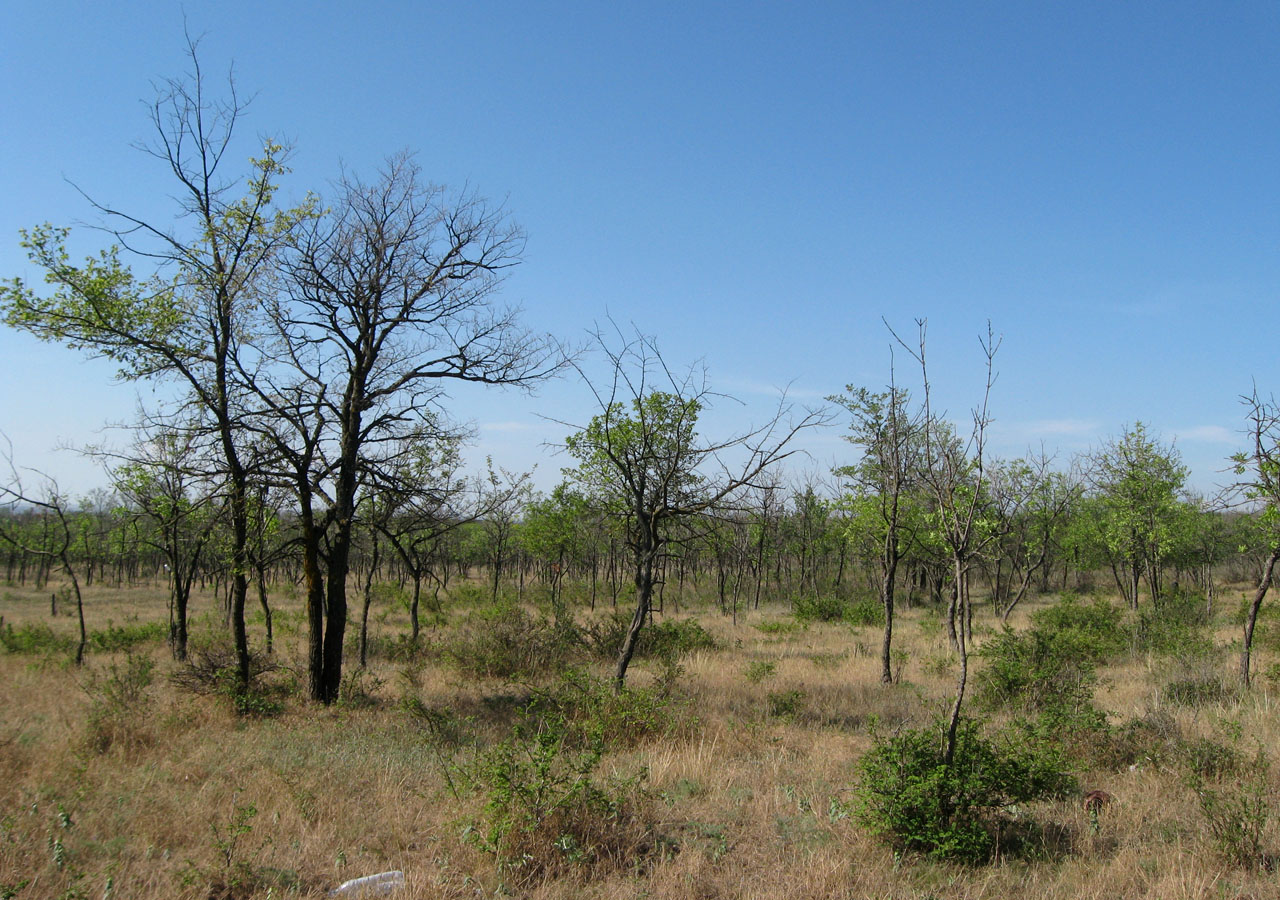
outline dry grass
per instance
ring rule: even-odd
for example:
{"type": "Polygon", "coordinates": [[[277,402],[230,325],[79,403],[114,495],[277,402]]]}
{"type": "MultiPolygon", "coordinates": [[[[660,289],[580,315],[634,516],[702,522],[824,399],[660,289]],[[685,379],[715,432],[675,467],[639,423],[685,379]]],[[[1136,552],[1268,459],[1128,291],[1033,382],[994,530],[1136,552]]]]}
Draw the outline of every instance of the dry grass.
{"type": "MultiPolygon", "coordinates": [[[[396,868],[407,872],[406,897],[474,898],[508,890],[531,897],[792,898],[1200,898],[1280,896],[1275,872],[1231,866],[1215,848],[1184,768],[1173,756],[1148,755],[1129,767],[1077,771],[1083,789],[1103,789],[1117,798],[1093,823],[1075,800],[1043,804],[1024,812],[1049,827],[1041,856],[970,868],[894,856],[851,818],[856,762],[871,745],[870,721],[885,731],[925,724],[945,706],[956,670],[934,612],[907,610],[897,619],[903,683],[879,685],[878,632],[839,625],[754,627],[791,621],[782,607],[744,615],[736,627],[709,607],[695,614],[721,645],[685,656],[680,684],[695,722],[668,735],[611,746],[597,768],[601,779],[647,771],[646,840],[636,843],[635,859],[605,866],[559,866],[550,877],[519,888],[465,832],[484,819],[484,794],[471,789],[466,772],[474,759],[509,735],[519,707],[535,686],[465,675],[430,647],[448,639],[449,625],[426,635],[427,650],[412,664],[377,651],[363,685],[369,702],[320,710],[288,694],[281,715],[265,718],[237,718],[223,696],[185,693],[166,678],[175,665],[159,641],[132,649],[155,660],[154,678],[141,699],[111,720],[118,729],[104,745],[91,724],[103,714],[103,680],[123,677],[126,655],[97,653],[78,671],[60,653],[0,653],[0,891],[17,898],[170,898],[319,896],[345,879],[396,868]],[[420,701],[413,715],[399,701],[407,694],[420,701]]],[[[1183,739],[1210,738],[1251,760],[1254,746],[1277,747],[1276,688],[1263,677],[1251,694],[1192,704],[1170,700],[1167,684],[1185,673],[1168,659],[1132,657],[1104,669],[1096,700],[1115,724],[1143,717],[1183,739]]],[[[85,595],[90,629],[165,617],[163,590],[92,588],[85,595]]],[[[303,634],[297,603],[281,595],[276,620],[280,686],[299,676],[303,634]]],[[[46,624],[70,635],[75,619],[48,616],[48,594],[9,589],[0,604],[6,625],[46,624]]],[[[1218,650],[1203,666],[1232,683],[1236,629],[1227,623],[1215,633],[1218,650]]],[[[373,633],[387,646],[406,627],[402,611],[374,610],[373,633]]],[[[198,631],[218,630],[217,604],[207,595],[197,602],[198,631]]],[[[654,685],[662,667],[650,660],[633,670],[636,687],[654,685]]],[[[979,636],[996,628],[984,612],[976,622],[979,636]]],[[[1274,824],[1265,832],[1268,850],[1280,851],[1274,824]]],[[[1037,604],[1028,602],[1015,621],[1022,628],[1037,604]]],[[[1260,673],[1272,663],[1265,648],[1256,660],[1260,673]]]]}

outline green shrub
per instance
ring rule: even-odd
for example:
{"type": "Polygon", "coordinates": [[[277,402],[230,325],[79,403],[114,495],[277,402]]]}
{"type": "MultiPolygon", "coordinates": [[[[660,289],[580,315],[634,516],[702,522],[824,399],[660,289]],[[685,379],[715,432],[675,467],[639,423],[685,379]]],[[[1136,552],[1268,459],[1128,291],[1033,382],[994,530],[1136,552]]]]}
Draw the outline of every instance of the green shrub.
{"type": "Polygon", "coordinates": [[[7,624],[0,628],[0,644],[8,653],[43,654],[74,651],[78,643],[77,639],[69,635],[61,635],[55,632],[47,624],[33,623],[15,629],[12,624],[7,624]]]}
{"type": "MultiPolygon", "coordinates": [[[[719,645],[713,636],[694,619],[689,618],[682,620],[667,620],[655,623],[648,623],[642,628],[636,645],[634,658],[653,658],[672,659],[700,649],[717,649],[719,645]]],[[[620,612],[590,623],[581,629],[582,638],[593,654],[602,659],[615,659],[622,647],[631,624],[631,616],[620,612]]]]}
{"type": "Polygon", "coordinates": [[[133,622],[118,627],[109,621],[106,629],[90,631],[88,635],[89,645],[97,650],[105,652],[127,651],[140,644],[151,642],[159,643],[168,639],[168,626],[163,620],[144,623],[133,622]]]}
{"type": "Polygon", "coordinates": [[[801,622],[838,622],[844,619],[847,607],[846,603],[840,598],[833,596],[802,596],[794,599],[792,606],[795,618],[801,622]]]}
{"type": "Polygon", "coordinates": [[[527,722],[536,722],[538,726],[564,732],[569,742],[585,746],[599,740],[604,747],[630,746],[645,739],[668,736],[692,723],[687,714],[687,700],[676,695],[675,682],[680,673],[679,667],[672,664],[652,687],[640,688],[626,686],[616,691],[612,681],[574,669],[564,671],[557,682],[548,689],[535,691],[522,714],[527,722]]]}
{"type": "Polygon", "coordinates": [[[792,720],[803,711],[806,698],[804,691],[799,689],[791,689],[784,691],[769,692],[767,696],[767,709],[770,717],[788,720],[792,720]]]}
{"type": "Polygon", "coordinates": [[[855,599],[847,606],[844,619],[848,624],[859,627],[877,626],[882,627],[884,623],[884,609],[877,597],[865,595],[855,599]]]}
{"type": "Polygon", "coordinates": [[[1220,676],[1210,673],[1198,673],[1185,678],[1173,680],[1164,687],[1163,694],[1166,701],[1181,705],[1195,707],[1215,703],[1229,702],[1237,698],[1238,692],[1235,686],[1224,681],[1220,676]]]}
{"type": "Polygon", "coordinates": [[[954,758],[950,764],[945,763],[946,723],[940,720],[933,727],[901,733],[888,739],[875,734],[875,747],[859,761],[856,816],[863,825],[900,851],[917,852],[936,858],[977,864],[990,858],[997,844],[997,836],[1009,820],[1006,810],[1016,804],[1064,796],[1076,790],[1074,779],[1062,772],[1062,758],[1046,749],[1014,743],[1002,747],[980,736],[978,722],[966,718],[959,723],[954,758]]]}
{"type": "Polygon", "coordinates": [[[1087,654],[1080,652],[1076,634],[1069,632],[1055,634],[1035,628],[1021,634],[1005,627],[1003,631],[985,643],[979,654],[987,663],[977,674],[975,700],[987,709],[1010,706],[1023,712],[1051,712],[1062,715],[1078,712],[1091,706],[1096,677],[1093,663],[1087,654]]]}
{"type": "Polygon", "coordinates": [[[1203,598],[1187,593],[1177,593],[1145,606],[1139,613],[1134,632],[1134,646],[1137,651],[1186,660],[1206,657],[1212,653],[1213,645],[1207,630],[1209,622],[1207,606],[1203,598]]]}
{"type": "Polygon", "coordinates": [[[755,660],[748,665],[745,676],[748,681],[753,684],[758,684],[762,681],[773,676],[776,671],[776,663],[772,661],[759,660],[755,660]]]}
{"type": "Polygon", "coordinates": [[[1238,783],[1212,785],[1204,777],[1194,773],[1188,779],[1189,785],[1195,792],[1211,838],[1217,848],[1227,860],[1242,867],[1255,868],[1265,866],[1268,862],[1263,843],[1265,830],[1270,817],[1270,761],[1261,745],[1249,767],[1248,776],[1238,783]]]}
{"type": "Polygon", "coordinates": [[[1050,635],[1068,652],[1087,656],[1092,662],[1100,664],[1111,660],[1122,654],[1130,644],[1131,636],[1123,623],[1121,610],[1105,600],[1097,599],[1090,603],[1080,603],[1073,595],[1067,595],[1058,603],[1036,611],[1031,617],[1033,630],[1050,635]]]}
{"type": "Polygon", "coordinates": [[[536,618],[519,605],[507,601],[480,607],[467,616],[450,639],[443,644],[442,652],[459,670],[476,675],[503,678],[531,677],[539,673],[559,671],[567,664],[581,645],[581,637],[575,628],[558,628],[545,618],[536,618]]]}
{"type": "Polygon", "coordinates": [[[596,779],[595,774],[604,746],[600,739],[581,749],[575,747],[573,731],[564,721],[523,722],[510,738],[478,757],[468,773],[472,785],[486,796],[483,825],[468,829],[468,835],[477,845],[494,856],[506,889],[524,890],[574,871],[597,877],[611,870],[628,868],[647,857],[654,847],[654,802],[644,787],[644,772],[629,778],[596,779]]]}
{"type": "Polygon", "coordinates": [[[86,722],[88,747],[97,753],[105,753],[112,745],[129,747],[145,743],[147,736],[145,722],[149,706],[148,688],[151,684],[154,661],[148,656],[128,654],[122,663],[112,663],[104,670],[92,670],[84,688],[92,700],[86,722]]]}
{"type": "Polygon", "coordinates": [[[1182,743],[1179,754],[1191,777],[1202,779],[1220,779],[1224,777],[1234,775],[1240,770],[1242,761],[1239,753],[1236,749],[1208,738],[1196,738],[1182,743]]]}
{"type": "Polygon", "coordinates": [[[698,650],[713,650],[718,648],[718,643],[712,635],[692,617],[681,620],[667,620],[653,624],[641,631],[638,650],[642,655],[663,658],[676,658],[698,650]]]}

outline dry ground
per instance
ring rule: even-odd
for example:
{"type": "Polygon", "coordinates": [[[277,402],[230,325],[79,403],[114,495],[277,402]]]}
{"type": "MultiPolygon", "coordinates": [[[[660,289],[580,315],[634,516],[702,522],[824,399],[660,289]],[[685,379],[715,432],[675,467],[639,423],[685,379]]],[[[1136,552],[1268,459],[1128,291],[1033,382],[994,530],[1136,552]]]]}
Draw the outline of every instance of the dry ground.
{"type": "MultiPolygon", "coordinates": [[[[375,655],[347,704],[324,710],[282,693],[283,710],[272,717],[237,716],[225,696],[193,694],[167,679],[177,667],[160,641],[140,643],[130,653],[155,660],[152,684],[137,696],[118,696],[130,662],[125,652],[93,652],[85,668],[70,666],[66,652],[0,652],[0,898],[166,898],[319,896],[348,878],[399,868],[408,876],[404,897],[485,897],[508,892],[537,897],[764,898],[1280,898],[1280,873],[1230,864],[1215,848],[1183,770],[1166,760],[1146,759],[1119,768],[1077,771],[1082,789],[1102,788],[1117,798],[1093,827],[1076,799],[1043,804],[1023,813],[1053,827],[1039,856],[970,868],[893,855],[850,817],[857,760],[871,745],[870,720],[883,731],[925,724],[946,705],[956,668],[934,612],[905,610],[898,620],[901,684],[878,684],[878,630],[820,623],[797,628],[782,606],[744,614],[736,626],[712,608],[693,613],[721,645],[686,656],[677,688],[688,699],[685,724],[669,736],[644,738],[612,749],[600,762],[600,776],[645,773],[650,821],[662,840],[641,861],[602,870],[568,872],[523,889],[500,876],[493,857],[466,836],[483,818],[485,797],[465,784],[468,761],[503,737],[530,685],[466,674],[438,653],[413,667],[383,651],[405,627],[402,610],[374,610],[375,655]],[[406,694],[445,714],[434,728],[405,712],[406,694]]],[[[1105,670],[1097,699],[1116,723],[1143,716],[1189,737],[1209,737],[1250,754],[1259,742],[1270,755],[1280,731],[1272,682],[1264,676],[1250,694],[1188,705],[1169,701],[1165,687],[1187,662],[1143,656],[1105,670]]],[[[163,590],[92,588],[85,598],[90,629],[163,618],[163,590]]],[[[280,591],[276,624],[280,669],[270,677],[280,690],[298,682],[303,636],[299,603],[280,591]]],[[[0,595],[5,626],[41,623],[70,635],[74,619],[49,617],[48,594],[8,587],[0,595]]],[[[1218,675],[1231,679],[1237,629],[1227,621],[1216,631],[1218,675]]],[[[220,630],[212,599],[198,602],[196,633],[220,630]]],[[[652,684],[659,666],[643,662],[633,672],[636,685],[652,684]]],[[[974,627],[980,643],[996,626],[981,612],[974,627]]],[[[1272,824],[1265,834],[1268,850],[1280,852],[1280,834],[1272,824]]],[[[428,634],[428,643],[443,644],[451,631],[448,624],[428,634]]],[[[1030,611],[1055,599],[1047,596],[1019,611],[1019,628],[1030,611]]],[[[1257,659],[1261,672],[1277,657],[1264,648],[1257,659]]]]}

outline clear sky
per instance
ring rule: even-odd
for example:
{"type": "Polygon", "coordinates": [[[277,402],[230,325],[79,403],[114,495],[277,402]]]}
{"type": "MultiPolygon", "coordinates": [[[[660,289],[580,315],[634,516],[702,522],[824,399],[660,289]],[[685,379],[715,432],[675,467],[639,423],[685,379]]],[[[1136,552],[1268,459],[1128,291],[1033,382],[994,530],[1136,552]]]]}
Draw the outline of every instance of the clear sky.
{"type": "MultiPolygon", "coordinates": [[[[162,219],[174,188],[157,165],[130,145],[147,138],[152,82],[184,72],[183,11],[207,72],[221,76],[233,62],[240,91],[256,95],[246,120],[244,158],[258,135],[281,136],[296,148],[286,194],[325,189],[341,166],[368,174],[387,155],[409,148],[432,180],[502,199],[530,235],[525,260],[503,290],[532,326],[574,340],[608,315],[657,336],[669,363],[706,362],[713,387],[745,402],[721,407],[707,423],[707,433],[768,415],[782,386],[807,403],[852,384],[882,387],[890,372],[888,322],[908,335],[926,317],[936,401],[960,418],[979,398],[986,321],[1001,335],[991,448],[1008,457],[1042,443],[1065,454],[1092,448],[1137,419],[1177,446],[1202,490],[1227,479],[1224,458],[1242,443],[1240,393],[1280,389],[1280,164],[1280,6],[1273,3],[552,3],[118,2],[102,4],[48,0],[7,6],[0,64],[0,276],[30,275],[16,232],[39,222],[95,221],[73,183],[90,195],[162,219]]],[[[93,441],[104,422],[130,419],[137,389],[112,382],[112,367],[8,331],[0,332],[0,421],[20,464],[43,467],[80,492],[104,479],[55,444],[93,441]]],[[[585,422],[592,413],[590,392],[571,377],[527,395],[455,391],[451,412],[476,424],[482,454],[512,469],[538,465],[538,484],[550,488],[566,461],[543,448],[566,432],[540,416],[585,422]]],[[[805,441],[818,473],[849,456],[836,428],[805,441]]],[[[88,252],[99,238],[86,230],[75,245],[88,252]]],[[[916,376],[899,353],[900,381],[916,376]]]]}

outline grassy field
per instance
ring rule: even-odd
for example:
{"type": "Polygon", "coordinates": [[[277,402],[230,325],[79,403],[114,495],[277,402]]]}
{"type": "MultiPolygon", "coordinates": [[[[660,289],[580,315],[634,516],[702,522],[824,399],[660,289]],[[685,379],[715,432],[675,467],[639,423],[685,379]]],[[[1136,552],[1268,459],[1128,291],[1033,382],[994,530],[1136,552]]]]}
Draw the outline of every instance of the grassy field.
{"type": "MultiPolygon", "coordinates": [[[[939,617],[929,609],[902,610],[897,627],[899,684],[878,683],[878,627],[797,621],[782,604],[744,614],[736,625],[713,608],[682,610],[715,640],[711,647],[697,629],[667,629],[677,651],[643,657],[632,670],[633,694],[618,702],[592,677],[607,674],[608,661],[560,634],[531,607],[487,611],[474,598],[450,602],[415,654],[397,638],[408,630],[402,607],[384,600],[373,610],[370,666],[361,673],[352,660],[342,703],[321,709],[301,699],[304,622],[298,599],[276,591],[276,657],[260,691],[237,709],[216,678],[178,681],[164,638],[162,588],[90,589],[86,595],[87,624],[95,635],[86,667],[69,664],[73,617],[49,615],[49,593],[6,588],[0,596],[6,639],[0,666],[0,898],[178,898],[319,896],[348,879],[399,868],[407,874],[402,897],[531,897],[1219,898],[1280,896],[1280,875],[1272,869],[1280,835],[1268,819],[1278,770],[1265,768],[1279,737],[1274,679],[1263,673],[1247,694],[1235,689],[1238,590],[1226,592],[1203,649],[1128,650],[1102,668],[1094,701],[1107,713],[1116,748],[1074,757],[1080,793],[1010,811],[1037,838],[985,865],[966,866],[895,851],[858,822],[857,763],[879,735],[926,726],[947,707],[957,670],[939,617]],[[1093,817],[1081,806],[1082,793],[1104,789],[1115,800],[1093,817]],[[1229,850],[1245,838],[1261,840],[1261,850],[1241,862],[1229,850]],[[574,666],[568,675],[532,671],[547,661],[574,666]],[[1254,833],[1232,838],[1231,820],[1243,815],[1254,833]]],[[[195,657],[211,675],[225,643],[215,603],[203,596],[196,602],[195,657]]],[[[1280,639],[1267,621],[1255,659],[1260,674],[1280,658],[1280,639]]],[[[978,609],[973,630],[979,647],[999,632],[990,612],[978,609]]],[[[1034,599],[1014,617],[1019,630],[1056,597],[1034,599]]],[[[994,734],[1012,714],[998,707],[985,715],[994,734]]]]}

